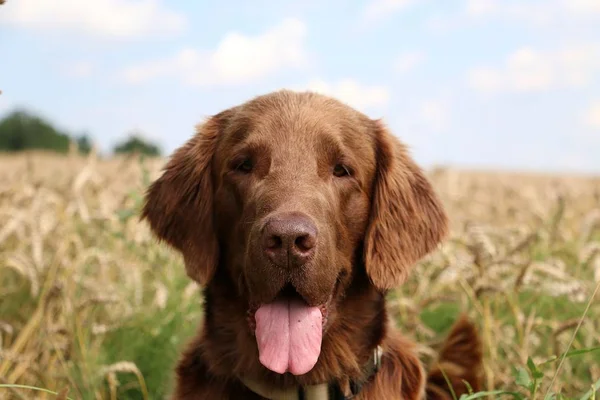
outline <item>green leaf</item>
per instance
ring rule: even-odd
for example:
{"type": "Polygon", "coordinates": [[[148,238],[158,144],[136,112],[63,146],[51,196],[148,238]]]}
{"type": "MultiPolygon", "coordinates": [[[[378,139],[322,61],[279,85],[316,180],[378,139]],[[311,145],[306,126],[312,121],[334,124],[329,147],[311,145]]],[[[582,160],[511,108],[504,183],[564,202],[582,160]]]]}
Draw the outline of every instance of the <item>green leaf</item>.
{"type": "Polygon", "coordinates": [[[580,355],[589,353],[597,351],[600,351],[600,346],[596,347],[576,350],[569,351],[558,356],[554,356],[540,364],[540,365],[544,365],[558,360],[562,358],[567,358],[580,355]]]}
{"type": "Polygon", "coordinates": [[[531,374],[535,380],[540,379],[544,377],[543,372],[539,371],[537,367],[531,358],[532,357],[528,357],[527,361],[527,365],[531,373],[531,374]]]}
{"type": "Polygon", "coordinates": [[[520,367],[515,372],[515,383],[520,386],[525,388],[531,391],[532,387],[532,381],[528,372],[524,368],[520,367]]]}
{"type": "Polygon", "coordinates": [[[600,346],[597,347],[584,349],[574,350],[570,351],[566,353],[565,357],[570,357],[580,355],[597,351],[600,351],[600,346]]]}

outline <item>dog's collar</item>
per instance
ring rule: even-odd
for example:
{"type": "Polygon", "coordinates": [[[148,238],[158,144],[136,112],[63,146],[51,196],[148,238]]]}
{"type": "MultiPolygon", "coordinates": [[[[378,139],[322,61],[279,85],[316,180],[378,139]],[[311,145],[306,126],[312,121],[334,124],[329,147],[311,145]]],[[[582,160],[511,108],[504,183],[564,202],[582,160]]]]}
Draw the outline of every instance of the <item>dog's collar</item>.
{"type": "Polygon", "coordinates": [[[378,371],[380,369],[383,352],[381,346],[377,346],[374,350],[364,369],[363,378],[359,380],[351,380],[349,384],[351,394],[344,394],[338,382],[327,383],[282,389],[271,387],[261,382],[254,380],[240,377],[241,382],[249,389],[253,392],[269,400],[349,400],[355,398],[360,392],[365,384],[369,382],[378,371]]]}

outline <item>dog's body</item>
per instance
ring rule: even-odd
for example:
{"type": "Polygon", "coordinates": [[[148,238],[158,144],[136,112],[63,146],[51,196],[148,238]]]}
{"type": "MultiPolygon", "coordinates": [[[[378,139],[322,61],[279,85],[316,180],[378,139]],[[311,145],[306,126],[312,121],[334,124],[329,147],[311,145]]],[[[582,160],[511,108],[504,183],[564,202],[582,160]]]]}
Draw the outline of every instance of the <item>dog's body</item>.
{"type": "Polygon", "coordinates": [[[428,379],[412,342],[402,337],[388,321],[385,303],[385,291],[402,284],[412,264],[432,250],[446,235],[448,218],[427,179],[405,151],[404,146],[379,123],[331,98],[314,94],[282,91],[262,96],[218,114],[199,127],[197,135],[175,153],[162,176],[149,188],[143,214],[156,234],[183,254],[188,275],[204,287],[205,319],[198,337],[192,341],[177,367],[177,383],[173,400],[212,399],[314,398],[393,399],[451,398],[446,379],[451,382],[457,395],[465,392],[464,378],[476,391],[480,385],[481,356],[476,330],[464,319],[457,323],[440,355],[439,365],[430,370],[428,379]]]}

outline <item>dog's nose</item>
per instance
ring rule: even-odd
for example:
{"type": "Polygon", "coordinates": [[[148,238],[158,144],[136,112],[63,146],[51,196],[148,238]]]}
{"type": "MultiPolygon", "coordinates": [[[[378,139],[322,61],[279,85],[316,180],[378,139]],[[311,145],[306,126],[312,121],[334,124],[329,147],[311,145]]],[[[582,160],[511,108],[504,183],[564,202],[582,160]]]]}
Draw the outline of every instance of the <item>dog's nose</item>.
{"type": "Polygon", "coordinates": [[[300,213],[292,212],[275,215],[269,218],[264,225],[262,234],[263,240],[263,249],[268,258],[276,265],[283,268],[292,268],[299,267],[307,263],[314,256],[318,231],[315,225],[307,215],[300,213]]]}

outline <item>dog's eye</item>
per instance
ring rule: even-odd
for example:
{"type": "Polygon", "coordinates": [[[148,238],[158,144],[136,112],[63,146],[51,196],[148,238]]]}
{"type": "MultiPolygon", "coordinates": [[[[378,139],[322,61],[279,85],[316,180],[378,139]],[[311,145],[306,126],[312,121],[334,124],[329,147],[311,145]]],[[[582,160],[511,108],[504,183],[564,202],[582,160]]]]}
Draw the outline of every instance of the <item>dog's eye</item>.
{"type": "Polygon", "coordinates": [[[246,159],[242,161],[235,167],[235,170],[241,172],[245,173],[249,173],[251,172],[253,168],[253,164],[251,160],[250,159],[246,159]]]}
{"type": "Polygon", "coordinates": [[[348,169],[345,165],[341,164],[336,164],[334,167],[333,172],[334,176],[338,177],[349,176],[350,176],[350,173],[348,169]]]}

